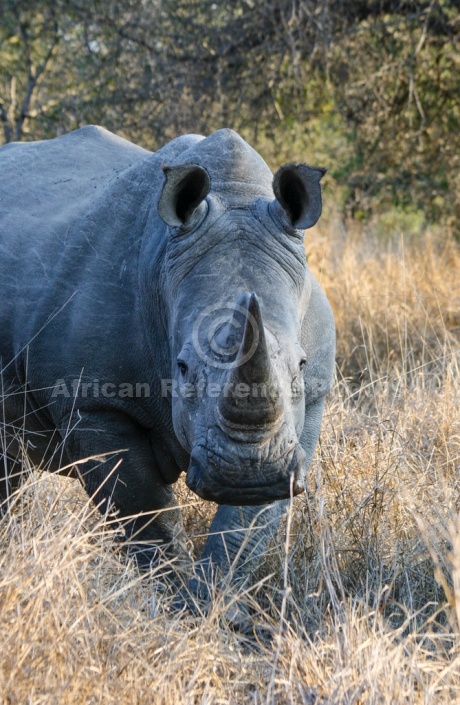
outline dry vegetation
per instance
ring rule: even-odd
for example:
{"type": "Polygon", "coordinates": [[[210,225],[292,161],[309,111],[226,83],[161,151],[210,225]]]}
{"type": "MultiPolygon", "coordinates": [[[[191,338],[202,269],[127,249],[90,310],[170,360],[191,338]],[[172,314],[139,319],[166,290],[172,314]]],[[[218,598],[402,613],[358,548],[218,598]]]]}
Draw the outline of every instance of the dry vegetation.
{"type": "MultiPolygon", "coordinates": [[[[460,289],[460,251],[454,241],[431,233],[405,242],[397,236],[378,240],[372,234],[337,231],[333,239],[325,232],[309,237],[309,260],[333,303],[338,327],[338,382],[328,402],[321,443],[312,467],[309,497],[297,499],[288,521],[288,534],[281,534],[261,567],[257,586],[244,598],[254,607],[254,634],[236,634],[226,623],[222,597],[218,597],[209,615],[179,615],[170,610],[171,592],[165,580],[141,576],[117,548],[112,532],[105,527],[74,481],[34,474],[0,524],[0,702],[7,704],[153,703],[160,704],[385,703],[460,703],[460,526],[458,522],[460,451],[459,389],[460,289]]],[[[198,543],[209,519],[211,508],[181,489],[188,525],[198,543]]]]}

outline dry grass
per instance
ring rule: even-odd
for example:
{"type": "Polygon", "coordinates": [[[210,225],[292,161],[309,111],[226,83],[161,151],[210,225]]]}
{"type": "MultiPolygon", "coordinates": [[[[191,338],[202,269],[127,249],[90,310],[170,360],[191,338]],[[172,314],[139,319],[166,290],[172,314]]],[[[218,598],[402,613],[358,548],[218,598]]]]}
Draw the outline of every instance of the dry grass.
{"type": "MultiPolygon", "coordinates": [[[[334,306],[338,329],[338,382],[327,407],[321,444],[312,467],[309,497],[297,499],[288,522],[288,537],[281,533],[260,570],[258,586],[245,599],[254,606],[254,636],[237,635],[226,623],[222,597],[218,597],[209,615],[181,616],[171,611],[171,592],[164,580],[139,576],[134,566],[118,551],[112,532],[104,526],[75,482],[51,476],[34,476],[21,491],[12,510],[0,523],[0,702],[24,704],[125,703],[185,704],[440,703],[460,702],[460,525],[458,521],[460,462],[459,378],[460,300],[460,251],[452,241],[431,235],[404,243],[397,239],[382,243],[363,233],[339,233],[334,239],[317,233],[309,258],[334,306]]],[[[188,526],[200,542],[211,508],[180,489],[188,526]]]]}

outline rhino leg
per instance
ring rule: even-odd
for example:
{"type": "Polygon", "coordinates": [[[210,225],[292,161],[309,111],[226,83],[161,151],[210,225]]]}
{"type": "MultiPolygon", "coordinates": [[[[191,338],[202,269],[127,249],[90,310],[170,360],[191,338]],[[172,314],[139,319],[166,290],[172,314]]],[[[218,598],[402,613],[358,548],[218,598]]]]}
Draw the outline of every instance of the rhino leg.
{"type": "Polygon", "coordinates": [[[177,558],[181,556],[186,557],[186,539],[181,513],[176,503],[172,487],[163,481],[152,452],[147,432],[131,421],[129,417],[119,412],[103,412],[90,414],[78,414],[78,421],[75,425],[72,420],[61,425],[61,434],[65,441],[65,451],[71,462],[78,462],[77,472],[87,492],[102,512],[116,517],[125,531],[128,553],[136,558],[140,568],[147,569],[157,563],[160,557],[177,558]]]}
{"type": "MultiPolygon", "coordinates": [[[[212,583],[216,580],[219,584],[226,583],[239,590],[248,584],[251,576],[255,571],[264,557],[269,544],[274,537],[289,505],[289,500],[282,500],[261,506],[236,506],[220,505],[211,525],[209,535],[200,560],[197,564],[195,575],[189,582],[189,591],[193,597],[206,602],[210,600],[212,583]]],[[[226,617],[238,628],[244,631],[247,613],[243,607],[232,610],[232,615],[226,617]]]]}

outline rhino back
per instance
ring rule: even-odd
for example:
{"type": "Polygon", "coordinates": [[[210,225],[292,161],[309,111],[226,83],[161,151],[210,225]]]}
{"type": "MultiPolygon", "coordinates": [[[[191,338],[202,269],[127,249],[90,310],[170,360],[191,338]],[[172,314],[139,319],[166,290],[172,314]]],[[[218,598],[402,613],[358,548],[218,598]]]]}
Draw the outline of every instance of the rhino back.
{"type": "MultiPolygon", "coordinates": [[[[54,233],[60,234],[60,226],[68,225],[95,207],[102,194],[106,203],[110,195],[108,191],[128,168],[135,172],[135,165],[146,160],[152,161],[153,153],[134,144],[98,126],[87,126],[65,135],[51,140],[25,143],[10,143],[0,148],[0,246],[12,249],[20,241],[21,251],[40,245],[39,239],[48,242],[54,233]]],[[[201,139],[198,135],[187,135],[173,141],[154,154],[158,163],[187,149],[201,139]]],[[[151,184],[146,183],[144,188],[149,189],[151,184]]]]}
{"type": "Polygon", "coordinates": [[[149,152],[99,127],[87,126],[61,137],[46,141],[7,144],[0,149],[0,161],[2,177],[0,188],[0,202],[4,218],[6,208],[11,213],[16,213],[16,224],[23,229],[26,217],[48,222],[69,213],[75,214],[93,200],[103,184],[134,163],[148,156],[149,152]]]}
{"type": "MultiPolygon", "coordinates": [[[[193,136],[179,138],[154,154],[96,127],[87,127],[65,136],[45,142],[8,145],[0,150],[0,341],[0,356],[7,379],[15,374],[17,379],[27,347],[27,377],[35,388],[52,385],[63,373],[78,377],[83,368],[90,378],[108,374],[110,381],[129,381],[140,358],[143,342],[138,307],[138,258],[145,225],[150,210],[155,207],[162,178],[161,165],[201,138],[193,136]]],[[[38,394],[40,403],[47,403],[46,394],[38,394]]],[[[161,237],[160,231],[151,237],[161,237]]]]}

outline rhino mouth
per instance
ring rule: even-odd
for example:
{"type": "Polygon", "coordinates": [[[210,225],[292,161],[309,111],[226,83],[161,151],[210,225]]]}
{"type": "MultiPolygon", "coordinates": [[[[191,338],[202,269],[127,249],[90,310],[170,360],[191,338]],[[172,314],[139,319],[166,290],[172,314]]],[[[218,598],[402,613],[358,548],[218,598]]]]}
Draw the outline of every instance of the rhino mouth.
{"type": "Polygon", "coordinates": [[[193,492],[203,499],[213,501],[219,504],[236,505],[259,505],[282,499],[287,499],[303,492],[306,488],[305,452],[297,445],[274,462],[261,461],[258,465],[242,458],[237,462],[228,462],[221,456],[217,456],[214,450],[202,445],[193,450],[186,476],[186,484],[193,492]]]}

